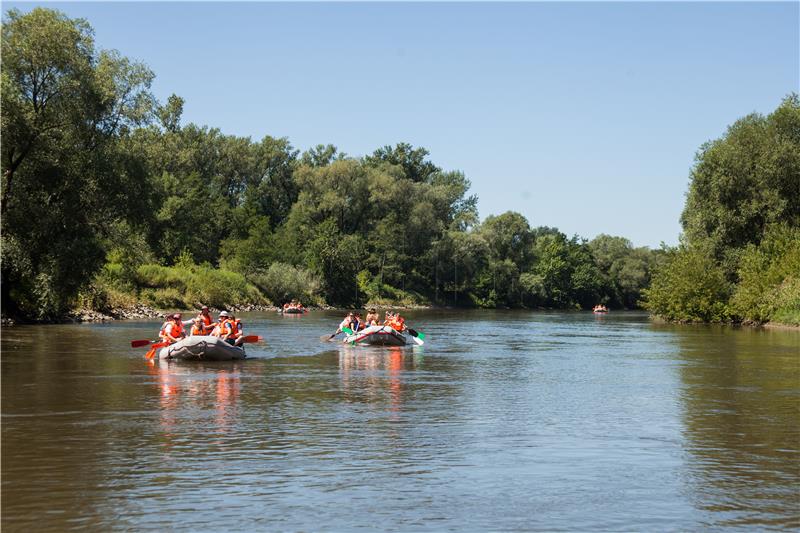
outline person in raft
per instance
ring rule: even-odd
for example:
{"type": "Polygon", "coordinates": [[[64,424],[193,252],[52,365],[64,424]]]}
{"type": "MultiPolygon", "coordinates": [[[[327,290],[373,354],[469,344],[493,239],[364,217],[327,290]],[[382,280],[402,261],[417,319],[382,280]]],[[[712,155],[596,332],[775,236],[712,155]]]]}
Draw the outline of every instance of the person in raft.
{"type": "Polygon", "coordinates": [[[391,313],[390,318],[385,324],[391,327],[397,331],[402,332],[406,330],[405,321],[399,313],[391,313]]]}
{"type": "Polygon", "coordinates": [[[367,327],[379,325],[379,316],[375,308],[370,308],[365,318],[365,323],[367,327]]]}
{"type": "Polygon", "coordinates": [[[202,332],[198,335],[210,335],[216,325],[210,313],[208,306],[203,305],[200,312],[194,321],[195,323],[197,319],[200,319],[202,323],[202,332]]]}
{"type": "Polygon", "coordinates": [[[343,332],[345,328],[352,328],[354,320],[354,313],[350,312],[344,319],[340,324],[337,330],[336,334],[343,332]]]}
{"type": "Polygon", "coordinates": [[[161,335],[162,340],[171,344],[178,342],[186,336],[184,331],[180,313],[176,313],[171,316],[171,321],[167,323],[161,335]]]}
{"type": "Polygon", "coordinates": [[[192,327],[190,331],[190,336],[202,336],[206,335],[203,320],[199,317],[194,318],[192,327]]]}
{"type": "Polygon", "coordinates": [[[351,328],[354,332],[356,332],[362,329],[364,329],[364,324],[360,314],[360,312],[355,312],[354,315],[351,328]]]}
{"type": "Polygon", "coordinates": [[[241,346],[244,340],[243,329],[243,325],[240,319],[235,317],[233,314],[230,314],[229,319],[229,323],[231,327],[232,333],[226,341],[236,346],[241,346]]]}

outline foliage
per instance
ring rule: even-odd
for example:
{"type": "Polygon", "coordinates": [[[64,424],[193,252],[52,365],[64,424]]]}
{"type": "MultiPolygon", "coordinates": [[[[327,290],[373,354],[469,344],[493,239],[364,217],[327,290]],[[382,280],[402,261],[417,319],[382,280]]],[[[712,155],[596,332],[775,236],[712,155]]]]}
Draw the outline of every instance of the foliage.
{"type": "Polygon", "coordinates": [[[225,270],[213,268],[207,265],[195,265],[189,261],[170,267],[153,264],[143,264],[137,270],[137,286],[143,299],[150,304],[160,308],[195,308],[204,305],[220,308],[227,308],[250,303],[265,303],[266,301],[254,285],[246,281],[243,275],[225,270]]]}
{"type": "Polygon", "coordinates": [[[650,289],[644,293],[647,308],[666,319],[719,321],[727,318],[759,323],[774,320],[797,322],[800,315],[800,296],[798,290],[800,267],[800,109],[800,98],[794,94],[787,97],[774,112],[767,116],[751,114],[735,122],[722,138],[705,144],[698,154],[686,203],[681,219],[685,233],[686,246],[670,254],[666,264],[655,270],[650,289]]]}
{"type": "Polygon", "coordinates": [[[252,279],[253,283],[277,306],[295,299],[299,300],[306,305],[317,303],[321,286],[320,282],[314,274],[305,269],[282,263],[277,262],[270,265],[266,272],[255,275],[252,279]]]}
{"type": "Polygon", "coordinates": [[[709,251],[698,248],[681,247],[667,251],[666,261],[656,268],[650,288],[644,290],[645,307],[653,313],[669,320],[683,322],[721,322],[730,318],[727,306],[732,287],[728,281],[722,268],[713,257],[709,251]]]}
{"type": "Polygon", "coordinates": [[[786,320],[800,312],[800,228],[791,228],[785,225],[770,227],[759,245],[749,245],[744,251],[739,264],[739,280],[731,301],[731,312],[747,322],[767,322],[779,316],[786,320]]]}
{"type": "Polygon", "coordinates": [[[70,19],[58,12],[37,7],[25,15],[16,10],[7,11],[2,34],[2,174],[2,232],[3,236],[2,297],[5,312],[39,319],[56,318],[73,305],[79,291],[90,283],[95,272],[102,266],[104,257],[103,238],[115,220],[141,220],[146,195],[140,193],[145,176],[117,140],[149,119],[153,103],[149,88],[153,75],[146,67],[113,53],[95,50],[91,27],[83,19],[70,19]]]}
{"type": "MultiPolygon", "coordinates": [[[[787,97],[773,113],[765,117],[758,114],[751,114],[735,122],[722,138],[708,143],[702,146],[691,174],[691,182],[686,203],[681,219],[689,243],[708,245],[716,258],[723,259],[732,252],[751,244],[759,243],[768,224],[785,223],[795,227],[800,225],[800,120],[800,98],[795,94],[787,97]]],[[[735,271],[735,264],[725,265],[735,271]]]]}
{"type": "MultiPolygon", "coordinates": [[[[429,159],[429,150],[404,143],[380,147],[365,157],[349,157],[333,145],[318,145],[300,154],[286,138],[266,136],[259,140],[225,134],[217,128],[181,122],[185,101],[175,94],[158,103],[148,91],[154,75],[145,66],[114,53],[95,49],[91,27],[82,19],[70,19],[56,10],[37,8],[26,14],[8,10],[2,34],[2,298],[6,313],[34,318],[56,318],[77,302],[101,308],[140,298],[159,307],[229,306],[295,298],[348,306],[372,302],[425,303],[495,307],[589,307],[600,301],[616,306],[633,307],[648,280],[655,255],[647,249],[634,249],[626,239],[604,236],[590,243],[547,227],[532,228],[525,216],[511,211],[479,221],[476,196],[469,194],[471,183],[462,172],[442,169],[429,159]]],[[[788,140],[793,121],[791,110],[774,115],[774,130],[788,140]]],[[[791,165],[791,150],[774,161],[776,168],[791,165]]],[[[698,187],[709,173],[698,170],[698,187]]]]}

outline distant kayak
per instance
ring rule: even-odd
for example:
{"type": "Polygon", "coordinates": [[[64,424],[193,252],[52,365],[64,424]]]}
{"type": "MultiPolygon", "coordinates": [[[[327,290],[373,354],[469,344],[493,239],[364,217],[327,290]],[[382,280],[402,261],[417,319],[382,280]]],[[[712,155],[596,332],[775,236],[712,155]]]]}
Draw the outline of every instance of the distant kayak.
{"type": "Polygon", "coordinates": [[[406,335],[395,330],[389,326],[372,326],[347,336],[344,340],[345,344],[368,345],[393,346],[403,346],[407,344],[408,340],[406,335]]]}
{"type": "Polygon", "coordinates": [[[237,360],[246,358],[244,347],[239,347],[233,346],[215,336],[190,336],[178,342],[166,347],[162,348],[159,353],[159,359],[174,360],[217,361],[237,360]]]}

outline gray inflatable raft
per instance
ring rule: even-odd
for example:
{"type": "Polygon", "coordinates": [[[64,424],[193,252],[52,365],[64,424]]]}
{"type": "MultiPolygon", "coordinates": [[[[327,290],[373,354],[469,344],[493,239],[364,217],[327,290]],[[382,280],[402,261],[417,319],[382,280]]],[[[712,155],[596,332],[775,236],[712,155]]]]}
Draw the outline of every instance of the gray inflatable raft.
{"type": "Polygon", "coordinates": [[[403,346],[407,344],[407,337],[389,326],[370,326],[356,333],[347,336],[343,341],[345,344],[368,345],[393,346],[403,346]]]}
{"type": "Polygon", "coordinates": [[[190,336],[176,343],[161,349],[159,353],[159,358],[168,360],[173,359],[203,361],[221,361],[245,359],[246,355],[243,347],[235,347],[215,336],[190,336]]]}

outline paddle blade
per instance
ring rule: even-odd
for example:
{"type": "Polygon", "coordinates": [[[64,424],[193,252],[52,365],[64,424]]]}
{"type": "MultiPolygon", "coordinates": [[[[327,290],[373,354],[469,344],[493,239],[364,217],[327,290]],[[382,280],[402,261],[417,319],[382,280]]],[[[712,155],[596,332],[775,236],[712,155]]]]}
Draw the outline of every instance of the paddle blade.
{"type": "Polygon", "coordinates": [[[342,327],[342,331],[347,334],[350,335],[351,335],[354,333],[353,330],[347,327],[343,328],[342,327]]]}
{"type": "Polygon", "coordinates": [[[411,328],[407,328],[407,329],[412,336],[412,337],[421,339],[422,341],[425,337],[425,334],[417,331],[411,328]]]}
{"type": "Polygon", "coordinates": [[[411,339],[412,337],[413,342],[415,342],[418,346],[422,346],[424,343],[424,342],[421,338],[412,336],[411,339]]]}
{"type": "Polygon", "coordinates": [[[153,348],[152,346],[145,355],[145,358],[149,360],[154,358],[157,349],[154,345],[153,348]]]}
{"type": "Polygon", "coordinates": [[[134,348],[145,346],[151,344],[153,341],[145,339],[143,340],[132,340],[131,343],[131,347],[134,348]]]}
{"type": "Polygon", "coordinates": [[[247,335],[249,336],[245,336],[242,338],[242,342],[246,342],[250,343],[262,341],[263,337],[256,335],[247,335]]]}

